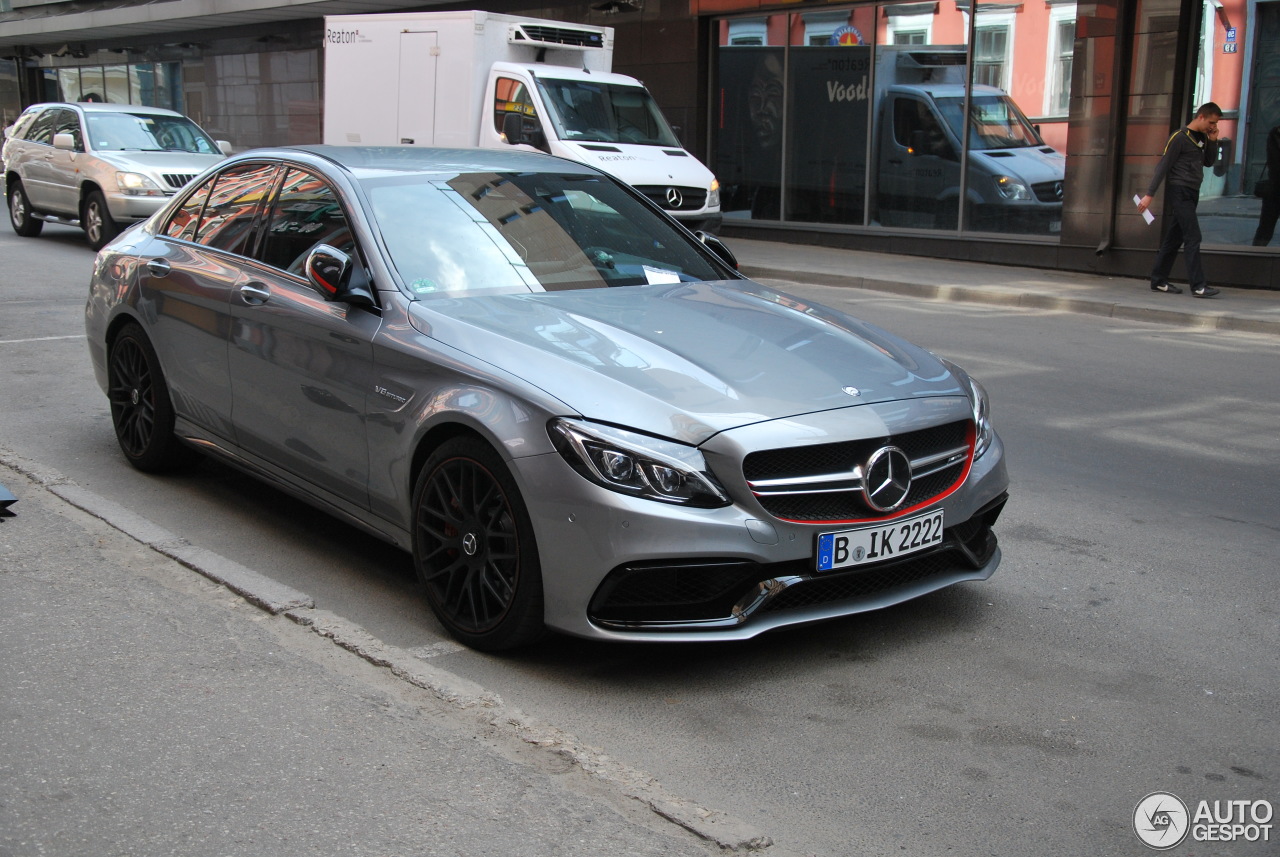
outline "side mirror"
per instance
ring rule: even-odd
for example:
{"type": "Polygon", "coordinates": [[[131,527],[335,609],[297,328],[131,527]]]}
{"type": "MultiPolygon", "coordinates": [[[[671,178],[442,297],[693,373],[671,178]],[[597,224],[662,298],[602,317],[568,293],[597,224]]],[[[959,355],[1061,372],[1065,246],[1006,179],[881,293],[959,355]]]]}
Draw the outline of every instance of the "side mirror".
{"type": "Polygon", "coordinates": [[[229,156],[234,153],[231,143],[225,140],[217,140],[216,143],[222,154],[229,156]]]}
{"type": "Polygon", "coordinates": [[[375,305],[372,295],[367,288],[351,284],[355,263],[350,255],[327,244],[319,244],[310,251],[307,257],[305,267],[307,279],[322,295],[327,301],[348,303],[354,306],[371,307],[375,305]]]}
{"type": "Polygon", "coordinates": [[[702,230],[698,230],[694,234],[703,245],[721,260],[735,271],[739,270],[739,264],[734,255],[721,239],[702,230]]]}
{"type": "Polygon", "coordinates": [[[914,156],[920,156],[928,153],[926,149],[928,145],[927,136],[925,130],[913,130],[909,136],[909,153],[914,156]]]}
{"type": "Polygon", "coordinates": [[[502,127],[502,133],[505,138],[507,143],[513,145],[524,142],[523,135],[523,124],[522,117],[516,113],[506,113],[503,118],[502,127]]]}
{"type": "Polygon", "coordinates": [[[507,143],[512,145],[521,144],[531,145],[543,151],[549,152],[544,132],[536,120],[530,120],[517,113],[506,113],[503,118],[502,133],[507,143]]]}
{"type": "Polygon", "coordinates": [[[65,132],[55,134],[53,140],[54,148],[75,152],[79,151],[80,149],[76,142],[75,135],[65,132]]]}

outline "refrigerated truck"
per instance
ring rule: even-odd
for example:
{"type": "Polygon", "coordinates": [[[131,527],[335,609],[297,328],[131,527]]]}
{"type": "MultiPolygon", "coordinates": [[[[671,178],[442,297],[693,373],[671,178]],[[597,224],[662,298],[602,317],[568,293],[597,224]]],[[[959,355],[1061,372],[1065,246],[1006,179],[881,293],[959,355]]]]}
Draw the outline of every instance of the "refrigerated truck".
{"type": "Polygon", "coordinates": [[[633,186],[691,229],[715,232],[721,223],[719,187],[712,173],[683,147],[647,89],[633,77],[612,73],[613,29],[477,11],[326,15],[324,42],[324,143],[336,145],[419,146],[535,149],[598,167],[633,186]]]}

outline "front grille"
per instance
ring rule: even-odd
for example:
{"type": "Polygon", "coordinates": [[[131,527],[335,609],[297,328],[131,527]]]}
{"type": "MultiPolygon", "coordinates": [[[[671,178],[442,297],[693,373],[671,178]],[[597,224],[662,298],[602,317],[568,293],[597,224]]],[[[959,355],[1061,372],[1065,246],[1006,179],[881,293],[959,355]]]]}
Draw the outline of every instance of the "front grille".
{"type": "Polygon", "coordinates": [[[1055,181],[1032,184],[1032,190],[1038,200],[1047,203],[1061,203],[1063,196],[1063,181],[1055,181]]]}
{"type": "Polygon", "coordinates": [[[607,627],[657,630],[731,624],[750,620],[749,615],[734,612],[735,608],[763,614],[844,601],[850,613],[884,604],[884,596],[937,579],[939,583],[982,568],[995,556],[997,540],[991,529],[1006,502],[1003,496],[967,521],[946,529],[942,545],[931,551],[872,566],[833,572],[814,572],[812,558],[785,563],[765,564],[736,560],[686,562],[670,561],[622,566],[609,574],[593,596],[588,612],[592,622],[607,627]],[[775,595],[758,600],[760,593],[777,585],[777,580],[787,582],[775,595]]]}
{"type": "Polygon", "coordinates": [[[681,198],[679,205],[673,206],[669,203],[668,193],[672,186],[662,185],[635,186],[637,190],[664,209],[670,211],[678,211],[699,210],[705,206],[707,194],[706,189],[694,187],[675,187],[681,198]]]}
{"type": "Polygon", "coordinates": [[[819,493],[799,489],[769,494],[757,492],[757,499],[770,514],[784,520],[806,522],[832,522],[882,518],[928,502],[954,488],[966,473],[972,445],[972,423],[966,419],[955,422],[896,435],[819,445],[753,452],[743,462],[743,475],[750,484],[771,480],[798,480],[826,476],[847,476],[847,486],[819,493]],[[868,506],[852,475],[854,468],[864,466],[873,453],[885,446],[898,446],[913,462],[949,451],[964,449],[967,453],[929,475],[913,479],[908,495],[895,512],[883,513],[868,506]]]}
{"type": "Polygon", "coordinates": [[[195,178],[196,173],[190,173],[176,174],[167,173],[161,175],[170,188],[179,189],[195,178]]]}

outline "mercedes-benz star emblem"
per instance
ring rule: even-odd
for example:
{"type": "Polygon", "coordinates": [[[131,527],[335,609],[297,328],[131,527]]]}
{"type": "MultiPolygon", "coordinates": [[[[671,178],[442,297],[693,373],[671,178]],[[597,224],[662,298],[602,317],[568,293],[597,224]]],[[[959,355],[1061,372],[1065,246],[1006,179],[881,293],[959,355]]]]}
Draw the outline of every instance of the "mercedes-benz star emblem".
{"type": "Polygon", "coordinates": [[[863,471],[862,487],[865,500],[871,508],[881,512],[890,512],[900,507],[907,497],[912,481],[910,460],[902,450],[896,447],[883,447],[875,452],[868,460],[863,471]]]}
{"type": "Polygon", "coordinates": [[[469,532],[462,538],[462,546],[463,550],[467,556],[474,556],[477,552],[479,546],[477,536],[473,533],[469,532]]]}
{"type": "Polygon", "coordinates": [[[671,209],[677,209],[681,207],[683,203],[683,196],[679,189],[675,187],[668,187],[665,194],[665,198],[668,205],[671,209]]]}

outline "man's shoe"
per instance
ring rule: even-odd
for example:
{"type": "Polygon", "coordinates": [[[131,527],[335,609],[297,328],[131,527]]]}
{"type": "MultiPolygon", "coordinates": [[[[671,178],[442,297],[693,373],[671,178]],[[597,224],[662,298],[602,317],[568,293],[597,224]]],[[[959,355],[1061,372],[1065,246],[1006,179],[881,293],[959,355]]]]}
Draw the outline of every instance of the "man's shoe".
{"type": "Polygon", "coordinates": [[[1151,284],[1151,290],[1164,293],[1179,294],[1182,292],[1182,288],[1167,282],[1157,284],[1155,283],[1151,284]]]}
{"type": "Polygon", "coordinates": [[[1215,288],[1207,286],[1192,288],[1192,295],[1199,298],[1210,298],[1218,295],[1221,292],[1215,288]]]}

